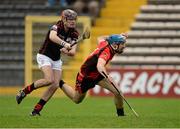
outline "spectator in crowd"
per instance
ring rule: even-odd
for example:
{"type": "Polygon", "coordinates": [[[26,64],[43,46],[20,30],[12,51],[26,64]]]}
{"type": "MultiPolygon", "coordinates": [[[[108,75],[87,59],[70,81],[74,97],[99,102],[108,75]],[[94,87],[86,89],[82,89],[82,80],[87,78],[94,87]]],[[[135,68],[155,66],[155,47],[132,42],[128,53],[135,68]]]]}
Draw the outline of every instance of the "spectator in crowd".
{"type": "Polygon", "coordinates": [[[72,6],[75,11],[79,13],[77,14],[87,14],[92,18],[92,22],[94,22],[97,17],[99,16],[99,12],[101,7],[102,0],[76,0],[72,3],[71,4],[72,6]]]}
{"type": "Polygon", "coordinates": [[[58,4],[62,7],[66,7],[68,4],[68,0],[48,0],[46,4],[47,6],[51,6],[50,7],[55,5],[58,4]]]}
{"type": "Polygon", "coordinates": [[[74,10],[80,15],[88,15],[90,16],[92,20],[92,23],[93,25],[96,19],[99,15],[99,13],[102,6],[103,8],[105,1],[106,0],[48,0],[46,4],[48,5],[46,6],[53,6],[57,4],[55,3],[60,3],[58,4],[62,7],[69,7],[67,8],[71,7],[74,10]]]}

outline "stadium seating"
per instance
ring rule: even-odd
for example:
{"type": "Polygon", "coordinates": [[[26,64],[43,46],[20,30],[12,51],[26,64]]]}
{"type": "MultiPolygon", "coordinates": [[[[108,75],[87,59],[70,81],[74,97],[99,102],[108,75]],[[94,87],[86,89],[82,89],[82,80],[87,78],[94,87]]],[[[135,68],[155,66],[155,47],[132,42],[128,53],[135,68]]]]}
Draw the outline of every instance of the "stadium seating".
{"type": "Polygon", "coordinates": [[[2,86],[23,85],[24,83],[24,19],[26,14],[37,15],[39,14],[44,15],[57,15],[60,10],[60,7],[56,6],[52,8],[44,6],[46,1],[42,0],[1,0],[0,9],[0,39],[0,63],[0,85],[2,86]]]}
{"type": "Polygon", "coordinates": [[[140,10],[139,11],[140,6],[145,4],[146,2],[146,0],[138,0],[134,2],[133,0],[107,0],[105,5],[106,5],[101,11],[100,15],[101,17],[97,19],[95,26],[92,29],[92,37],[91,35],[92,43],[95,45],[91,48],[93,49],[96,47],[97,43],[97,37],[99,36],[112,34],[117,33],[125,32],[129,30],[130,28],[131,23],[134,21],[134,17],[140,10]]]}
{"type": "Polygon", "coordinates": [[[175,5],[180,4],[180,1],[178,0],[148,0],[148,4],[162,5],[175,5]]]}
{"type": "MultiPolygon", "coordinates": [[[[146,0],[139,0],[133,3],[132,0],[107,0],[106,6],[101,12],[101,17],[97,19],[95,25],[92,29],[92,35],[91,40],[94,47],[97,42],[97,36],[115,33],[120,33],[129,30],[129,37],[127,43],[127,48],[125,53],[119,56],[115,56],[112,62],[112,65],[116,66],[147,67],[163,67],[167,66],[171,68],[180,66],[180,23],[178,22],[180,19],[180,0],[148,0],[147,5],[144,5],[146,0]],[[141,7],[139,11],[140,5],[141,7]]],[[[47,7],[44,0],[1,0],[0,9],[0,63],[0,85],[8,86],[13,85],[24,85],[24,19],[27,14],[36,15],[57,15],[61,8],[57,6],[51,7],[47,7]]],[[[40,29],[34,33],[38,37],[40,37],[40,34],[45,33],[44,30],[40,29]]],[[[37,38],[35,42],[39,43],[43,40],[37,38]]]]}
{"type": "Polygon", "coordinates": [[[116,56],[113,60],[113,65],[131,66],[144,67],[163,67],[165,66],[178,68],[180,64],[180,30],[179,32],[180,27],[180,23],[178,22],[180,19],[180,14],[179,16],[180,8],[180,1],[178,0],[148,0],[147,5],[145,5],[141,6],[141,10],[139,14],[136,15],[135,23],[131,24],[131,29],[129,32],[129,38],[127,42],[127,49],[126,49],[124,54],[119,56],[116,56]]]}

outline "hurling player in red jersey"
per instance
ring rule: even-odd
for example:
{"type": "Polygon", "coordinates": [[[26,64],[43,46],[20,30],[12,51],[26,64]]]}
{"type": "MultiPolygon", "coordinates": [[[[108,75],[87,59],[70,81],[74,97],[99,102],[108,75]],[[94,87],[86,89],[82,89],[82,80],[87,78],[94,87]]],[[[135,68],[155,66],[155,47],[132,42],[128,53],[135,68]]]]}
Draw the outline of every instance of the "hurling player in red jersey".
{"type": "Polygon", "coordinates": [[[109,81],[107,80],[109,80],[115,84],[116,84],[114,81],[108,74],[105,67],[108,63],[112,59],[114,55],[118,53],[120,54],[124,51],[127,35],[125,34],[117,34],[115,35],[111,35],[106,38],[105,39],[100,41],[98,47],[90,54],[81,67],[79,72],[77,75],[76,81],[75,90],[70,86],[66,84],[62,79],[60,82],[60,87],[67,96],[73,101],[77,104],[81,102],[84,98],[86,94],[87,91],[92,88],[97,84],[102,87],[105,88],[114,94],[114,100],[118,116],[124,116],[123,101],[123,100],[119,92],[117,87],[113,87],[109,81]]]}
{"type": "Polygon", "coordinates": [[[21,90],[19,92],[16,97],[16,100],[19,105],[23,99],[34,90],[35,90],[41,87],[48,86],[47,90],[44,93],[39,101],[35,106],[32,112],[31,113],[32,116],[39,115],[43,107],[47,102],[53,95],[59,86],[59,82],[61,78],[62,69],[61,52],[65,53],[69,56],[74,56],[76,52],[76,47],[78,46],[74,45],[71,49],[70,44],[74,42],[78,39],[79,35],[78,31],[76,29],[77,14],[74,10],[67,9],[62,12],[61,19],[54,25],[51,28],[48,32],[45,40],[37,55],[37,61],[38,65],[44,76],[44,78],[38,80],[27,86],[21,90]]]}

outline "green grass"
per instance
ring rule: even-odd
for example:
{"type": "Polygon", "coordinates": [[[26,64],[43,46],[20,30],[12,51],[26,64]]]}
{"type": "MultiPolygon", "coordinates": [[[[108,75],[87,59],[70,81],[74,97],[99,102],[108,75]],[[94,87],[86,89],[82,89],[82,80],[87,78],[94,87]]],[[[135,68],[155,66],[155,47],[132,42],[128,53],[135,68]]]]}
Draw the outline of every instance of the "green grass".
{"type": "Polygon", "coordinates": [[[81,104],[77,105],[73,103],[67,98],[52,98],[41,113],[42,115],[39,117],[32,117],[28,115],[32,109],[34,105],[38,100],[38,98],[28,97],[23,101],[21,105],[17,105],[15,101],[15,96],[0,96],[0,128],[4,128],[8,127],[15,128],[34,128],[38,127],[47,128],[104,128],[142,128],[140,127],[147,128],[180,128],[180,103],[179,99],[145,99],[129,98],[127,99],[134,109],[139,113],[140,117],[136,118],[132,113],[130,109],[125,105],[125,111],[127,116],[123,117],[116,117],[115,110],[113,103],[113,98],[86,98],[81,104]]]}

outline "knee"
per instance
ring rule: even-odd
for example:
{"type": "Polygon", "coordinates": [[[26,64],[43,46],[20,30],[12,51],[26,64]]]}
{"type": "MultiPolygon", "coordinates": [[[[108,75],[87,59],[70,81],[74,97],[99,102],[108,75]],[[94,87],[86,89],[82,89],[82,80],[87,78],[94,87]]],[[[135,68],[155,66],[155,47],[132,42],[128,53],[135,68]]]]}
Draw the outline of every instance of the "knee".
{"type": "Polygon", "coordinates": [[[55,92],[58,88],[60,86],[55,85],[55,83],[51,83],[53,84],[49,87],[49,91],[55,92]]]}
{"type": "Polygon", "coordinates": [[[54,83],[54,79],[53,78],[49,78],[47,79],[46,80],[46,85],[52,85],[54,83]]]}
{"type": "Polygon", "coordinates": [[[59,83],[54,81],[50,84],[53,86],[50,86],[54,89],[58,89],[59,87],[59,83]]]}
{"type": "Polygon", "coordinates": [[[121,96],[120,92],[114,92],[114,96],[118,98],[122,97],[121,96]]]}

